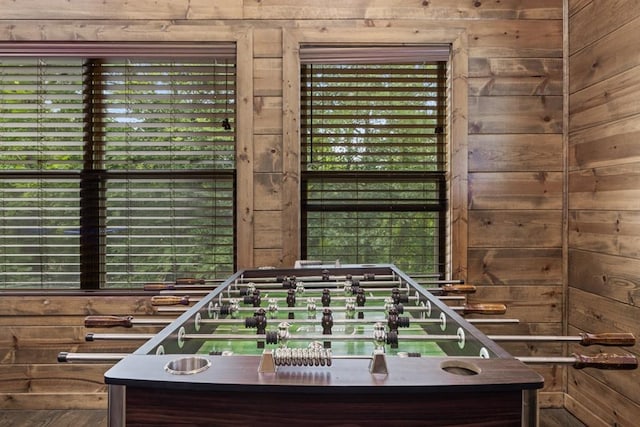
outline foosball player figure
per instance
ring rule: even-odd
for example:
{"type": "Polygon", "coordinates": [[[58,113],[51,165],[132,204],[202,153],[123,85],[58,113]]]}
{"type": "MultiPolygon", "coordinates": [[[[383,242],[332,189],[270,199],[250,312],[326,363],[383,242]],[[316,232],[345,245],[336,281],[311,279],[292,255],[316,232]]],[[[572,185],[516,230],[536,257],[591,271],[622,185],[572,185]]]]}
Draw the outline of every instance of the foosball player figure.
{"type": "MultiPolygon", "coordinates": [[[[358,287],[358,288],[356,296],[356,305],[359,307],[364,307],[366,302],[366,297],[363,289],[358,287]]],[[[364,317],[364,312],[360,311],[359,313],[358,311],[358,319],[363,319],[364,317]]]]}
{"type": "MultiPolygon", "coordinates": [[[[267,320],[266,313],[263,308],[260,308],[254,312],[254,316],[245,318],[245,328],[257,328],[256,334],[261,335],[266,334],[267,320]]],[[[264,341],[258,341],[257,346],[259,348],[264,348],[264,341]]]]}
{"type": "Polygon", "coordinates": [[[404,294],[401,294],[399,288],[393,288],[391,292],[393,292],[391,296],[394,302],[394,304],[407,303],[408,303],[409,299],[408,295],[404,294]]]}
{"type": "Polygon", "coordinates": [[[394,331],[397,333],[399,327],[409,327],[410,322],[409,317],[403,317],[399,316],[399,311],[394,307],[390,308],[388,312],[387,325],[390,331],[394,331]]]}
{"type": "MultiPolygon", "coordinates": [[[[332,311],[328,308],[324,308],[322,317],[321,321],[321,325],[323,329],[323,335],[331,335],[332,333],[333,322],[332,311]]],[[[324,348],[331,348],[331,341],[323,341],[324,348]]]]}
{"type": "MultiPolygon", "coordinates": [[[[295,307],[296,301],[295,289],[288,289],[287,293],[286,302],[288,307],[295,307]]],[[[294,312],[289,312],[288,314],[288,318],[290,319],[294,319],[294,312]]]]}
{"type": "Polygon", "coordinates": [[[244,297],[243,300],[244,304],[250,304],[254,307],[259,307],[261,304],[261,298],[260,291],[259,289],[255,289],[252,293],[253,294],[244,297]]]}
{"type": "Polygon", "coordinates": [[[331,302],[331,297],[330,290],[326,288],[324,289],[323,289],[321,298],[322,306],[325,307],[329,307],[331,302]]]}

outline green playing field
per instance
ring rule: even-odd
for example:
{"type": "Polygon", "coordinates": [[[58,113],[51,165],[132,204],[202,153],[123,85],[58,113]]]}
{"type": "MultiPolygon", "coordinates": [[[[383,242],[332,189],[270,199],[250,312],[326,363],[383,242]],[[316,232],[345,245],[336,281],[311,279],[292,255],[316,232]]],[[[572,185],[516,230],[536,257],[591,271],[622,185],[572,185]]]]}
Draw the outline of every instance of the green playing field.
{"type": "MultiPolygon", "coordinates": [[[[334,297],[331,304],[334,325],[331,329],[332,335],[346,336],[354,336],[354,340],[343,339],[331,341],[331,348],[333,355],[370,355],[374,349],[373,334],[374,320],[386,323],[385,314],[382,301],[367,302],[366,307],[380,307],[379,311],[370,309],[363,313],[364,318],[361,322],[350,320],[351,323],[341,324],[339,320],[348,318],[344,309],[344,301],[334,297]],[[372,340],[362,340],[362,336],[369,336],[372,340]]],[[[274,319],[268,316],[272,313],[267,313],[267,331],[277,331],[279,322],[288,322],[291,338],[286,345],[291,348],[305,348],[311,343],[307,340],[295,340],[296,335],[304,334],[309,335],[321,335],[323,330],[321,324],[323,307],[319,304],[320,300],[320,294],[316,292],[305,292],[304,297],[298,297],[296,307],[306,308],[306,298],[310,296],[317,296],[318,305],[315,315],[316,324],[302,323],[296,323],[296,319],[306,319],[310,316],[307,311],[295,311],[295,319],[289,319],[286,304],[282,301],[287,295],[281,292],[269,292],[268,298],[279,298],[279,307],[274,319]]],[[[200,354],[229,351],[235,354],[252,355],[261,354],[263,349],[258,347],[257,340],[251,336],[256,334],[256,329],[244,327],[244,317],[251,317],[255,308],[241,305],[242,311],[237,314],[238,324],[230,325],[226,324],[217,326],[214,334],[230,334],[247,336],[247,340],[208,340],[203,343],[198,352],[200,354]]],[[[410,328],[399,328],[399,344],[397,349],[387,345],[385,350],[388,355],[395,355],[406,352],[419,353],[423,356],[446,356],[443,350],[435,343],[427,340],[406,342],[402,342],[402,336],[411,335],[426,335],[425,331],[415,325],[410,328]]],[[[378,292],[367,292],[367,297],[380,296],[378,292]]],[[[266,309],[266,299],[263,298],[261,306],[266,309]]],[[[275,348],[279,345],[267,345],[266,348],[275,348]]]]}

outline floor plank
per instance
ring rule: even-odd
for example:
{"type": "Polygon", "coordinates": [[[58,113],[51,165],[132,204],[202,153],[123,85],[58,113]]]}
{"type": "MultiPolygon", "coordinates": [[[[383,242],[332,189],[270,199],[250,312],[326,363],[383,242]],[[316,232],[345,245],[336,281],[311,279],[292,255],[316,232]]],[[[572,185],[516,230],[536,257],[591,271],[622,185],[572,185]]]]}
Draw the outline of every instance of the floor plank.
{"type": "Polygon", "coordinates": [[[586,425],[581,422],[565,409],[544,409],[540,411],[540,427],[586,427],[586,425]]]}
{"type": "MultiPolygon", "coordinates": [[[[71,426],[80,427],[88,426],[95,427],[107,427],[107,410],[5,410],[0,412],[0,427],[67,427],[71,426]]],[[[540,427],[587,427],[574,417],[567,411],[563,409],[544,409],[540,411],[540,427]]]]}
{"type": "Polygon", "coordinates": [[[107,427],[107,410],[2,410],[0,413],[0,427],[82,427],[86,426],[97,427],[107,427]]]}

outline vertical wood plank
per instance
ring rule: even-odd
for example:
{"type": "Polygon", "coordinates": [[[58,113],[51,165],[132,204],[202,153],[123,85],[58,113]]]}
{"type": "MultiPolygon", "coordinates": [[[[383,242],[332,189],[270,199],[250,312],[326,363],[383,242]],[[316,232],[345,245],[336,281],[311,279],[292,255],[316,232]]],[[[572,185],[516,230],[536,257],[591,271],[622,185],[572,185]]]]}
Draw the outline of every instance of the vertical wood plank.
{"type": "Polygon", "coordinates": [[[449,143],[450,151],[449,194],[451,207],[450,214],[450,235],[448,240],[450,247],[449,251],[451,267],[447,274],[453,278],[466,280],[468,269],[468,165],[468,135],[467,131],[469,114],[468,107],[468,79],[469,59],[467,47],[467,32],[461,32],[452,42],[451,65],[451,84],[449,97],[450,101],[449,111],[450,135],[449,143]]]}
{"type": "Polygon", "coordinates": [[[283,153],[282,218],[283,243],[282,254],[282,261],[285,266],[293,266],[296,260],[300,258],[301,249],[300,234],[300,126],[299,118],[300,106],[300,72],[299,49],[299,37],[292,31],[285,29],[282,36],[283,44],[283,153]]]}
{"type": "Polygon", "coordinates": [[[253,34],[250,30],[238,35],[237,44],[237,106],[236,129],[237,138],[236,155],[236,178],[237,182],[236,197],[237,211],[236,232],[236,262],[237,268],[248,268],[253,266],[253,247],[254,229],[253,214],[254,208],[253,204],[254,200],[253,160],[254,156],[253,139],[253,67],[247,65],[253,63],[253,34]]]}

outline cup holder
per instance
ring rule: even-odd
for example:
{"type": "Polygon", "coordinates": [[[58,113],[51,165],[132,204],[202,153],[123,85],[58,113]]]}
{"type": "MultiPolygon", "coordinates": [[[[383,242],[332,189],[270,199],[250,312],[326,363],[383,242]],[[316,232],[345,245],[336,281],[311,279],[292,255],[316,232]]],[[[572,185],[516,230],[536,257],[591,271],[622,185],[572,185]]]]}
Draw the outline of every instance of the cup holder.
{"type": "Polygon", "coordinates": [[[189,375],[198,373],[208,369],[211,365],[210,360],[202,357],[182,357],[184,358],[175,359],[169,362],[165,366],[165,371],[175,375],[189,375]]]}
{"type": "Polygon", "coordinates": [[[467,376],[478,375],[481,371],[480,367],[473,363],[469,361],[461,360],[457,360],[447,360],[441,363],[441,369],[449,373],[457,375],[467,376]]]}

